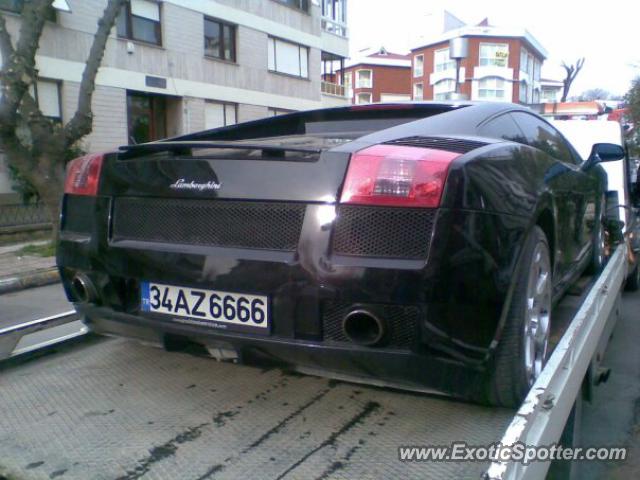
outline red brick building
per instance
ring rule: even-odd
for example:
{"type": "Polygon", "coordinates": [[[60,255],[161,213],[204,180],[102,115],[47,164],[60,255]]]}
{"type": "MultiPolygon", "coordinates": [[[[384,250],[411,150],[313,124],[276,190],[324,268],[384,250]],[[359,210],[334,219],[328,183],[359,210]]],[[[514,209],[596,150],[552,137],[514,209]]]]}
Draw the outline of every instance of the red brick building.
{"type": "Polygon", "coordinates": [[[389,52],[382,48],[372,53],[364,52],[365,54],[346,66],[343,71],[337,73],[342,76],[341,82],[345,87],[346,94],[353,104],[360,104],[380,102],[407,101],[411,100],[411,56],[389,52]]]}
{"type": "Polygon", "coordinates": [[[456,92],[456,63],[449,55],[449,40],[458,37],[468,38],[468,56],[461,61],[459,79],[459,92],[465,95],[471,100],[501,101],[528,104],[540,102],[541,86],[540,69],[547,55],[546,51],[530,33],[523,29],[490,26],[487,20],[476,26],[465,25],[445,31],[411,50],[412,70],[412,98],[416,100],[446,100],[451,93],[456,92]]]}

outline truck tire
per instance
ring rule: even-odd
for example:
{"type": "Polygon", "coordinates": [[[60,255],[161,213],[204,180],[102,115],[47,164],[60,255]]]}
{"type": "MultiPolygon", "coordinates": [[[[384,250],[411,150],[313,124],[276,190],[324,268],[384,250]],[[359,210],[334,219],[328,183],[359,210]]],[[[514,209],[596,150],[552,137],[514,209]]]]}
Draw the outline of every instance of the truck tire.
{"type": "Polygon", "coordinates": [[[494,367],[487,386],[487,403],[498,406],[515,407],[520,404],[540,373],[546,361],[551,317],[552,273],[548,241],[542,229],[536,225],[526,240],[519,269],[516,274],[514,291],[504,327],[494,356],[494,367]]]}
{"type": "Polygon", "coordinates": [[[640,265],[639,267],[640,258],[638,258],[635,266],[633,270],[626,279],[625,288],[626,291],[635,292],[640,288],[640,265]]]}

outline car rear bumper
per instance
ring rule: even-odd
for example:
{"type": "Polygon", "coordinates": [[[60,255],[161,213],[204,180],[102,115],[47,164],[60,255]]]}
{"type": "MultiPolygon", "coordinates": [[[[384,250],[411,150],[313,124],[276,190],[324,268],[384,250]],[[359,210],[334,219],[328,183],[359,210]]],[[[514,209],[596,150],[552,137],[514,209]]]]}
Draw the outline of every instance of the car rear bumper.
{"type": "Polygon", "coordinates": [[[222,333],[214,329],[116,312],[109,308],[78,304],[76,309],[84,315],[86,324],[96,333],[130,338],[170,350],[187,350],[189,346],[199,345],[209,350],[224,350],[227,358],[245,364],[257,366],[275,366],[316,373],[337,378],[344,378],[391,387],[448,394],[471,399],[482,383],[482,369],[469,367],[461,362],[416,351],[388,348],[371,348],[354,345],[296,339],[286,339],[269,336],[251,335],[228,332],[222,333]]]}
{"type": "MultiPolygon", "coordinates": [[[[63,224],[56,257],[68,296],[88,318],[95,331],[137,337],[162,344],[173,334],[199,344],[201,338],[229,342],[237,351],[260,352],[287,364],[412,384],[452,393],[466,391],[479,370],[484,370],[499,337],[499,325],[504,312],[516,262],[529,220],[525,218],[467,210],[439,209],[434,215],[427,257],[421,259],[381,258],[353,255],[336,255],[332,248],[332,230],[319,222],[322,205],[307,205],[299,242],[294,251],[277,254],[267,250],[247,250],[150,242],[114,240],[110,228],[112,207],[108,198],[99,198],[93,207],[84,208],[93,214],[71,218],[91,218],[92,226],[81,225],[70,231],[63,224]],[[141,313],[141,281],[203,289],[268,296],[273,324],[267,336],[218,330],[207,326],[185,324],[141,313]],[[380,345],[363,347],[352,343],[343,330],[344,316],[359,308],[370,310],[385,321],[389,331],[380,345]],[[85,276],[95,287],[95,299],[83,304],[70,286],[77,275],[85,276]]],[[[385,249],[395,248],[392,242],[372,244],[385,249]]],[[[390,230],[398,217],[392,211],[390,230]]],[[[407,229],[403,235],[411,235],[415,230],[407,229]]]]}

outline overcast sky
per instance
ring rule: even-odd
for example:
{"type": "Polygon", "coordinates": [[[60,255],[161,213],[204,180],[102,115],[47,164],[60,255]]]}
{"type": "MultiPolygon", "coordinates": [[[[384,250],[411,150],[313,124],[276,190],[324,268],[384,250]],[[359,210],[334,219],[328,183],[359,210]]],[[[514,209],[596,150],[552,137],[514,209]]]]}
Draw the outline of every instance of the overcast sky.
{"type": "Polygon", "coordinates": [[[421,30],[421,22],[426,23],[429,14],[446,9],[466,23],[476,24],[488,16],[491,25],[524,27],[547,49],[549,57],[543,65],[542,77],[562,80],[564,71],[560,66],[562,60],[572,64],[580,57],[586,57],[585,65],[572,87],[571,95],[577,95],[589,88],[603,88],[615,94],[624,94],[628,89],[633,78],[640,75],[640,3],[636,0],[608,0],[604,2],[584,2],[560,0],[513,1],[509,2],[492,0],[348,0],[348,16],[351,56],[354,57],[359,49],[384,45],[389,51],[408,52],[421,30]]]}

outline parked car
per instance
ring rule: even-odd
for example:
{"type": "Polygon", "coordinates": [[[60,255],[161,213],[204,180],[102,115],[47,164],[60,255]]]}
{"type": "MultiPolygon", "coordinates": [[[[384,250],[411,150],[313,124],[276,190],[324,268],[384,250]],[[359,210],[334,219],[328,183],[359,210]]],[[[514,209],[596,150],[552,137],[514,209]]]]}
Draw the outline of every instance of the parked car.
{"type": "Polygon", "coordinates": [[[602,267],[605,177],[598,163],[617,159],[625,154],[618,145],[599,144],[586,164],[560,133],[544,119],[515,104],[426,103],[380,104],[300,112],[140,145],[122,146],[119,152],[89,155],[72,161],[68,168],[57,257],[67,295],[95,332],[136,338],[172,349],[199,344],[216,358],[256,364],[281,364],[337,376],[410,388],[427,389],[498,405],[516,406],[540,373],[547,357],[552,306],[586,267],[602,267]]]}
{"type": "MultiPolygon", "coordinates": [[[[640,224],[634,199],[638,197],[637,186],[637,168],[634,162],[626,155],[622,159],[606,163],[602,165],[608,177],[608,195],[611,204],[608,209],[608,213],[623,222],[622,232],[628,237],[630,250],[634,253],[629,258],[629,273],[625,286],[628,291],[636,291],[640,286],[640,224]]],[[[625,147],[623,128],[617,121],[591,120],[552,120],[552,124],[558,128],[575,148],[585,162],[589,158],[595,143],[610,143],[625,147]]]]}

